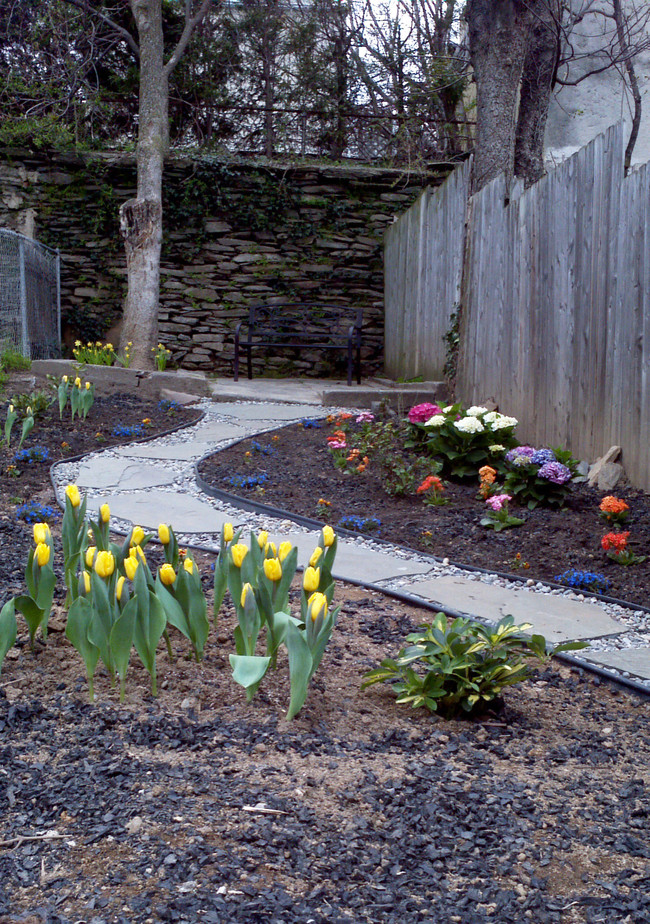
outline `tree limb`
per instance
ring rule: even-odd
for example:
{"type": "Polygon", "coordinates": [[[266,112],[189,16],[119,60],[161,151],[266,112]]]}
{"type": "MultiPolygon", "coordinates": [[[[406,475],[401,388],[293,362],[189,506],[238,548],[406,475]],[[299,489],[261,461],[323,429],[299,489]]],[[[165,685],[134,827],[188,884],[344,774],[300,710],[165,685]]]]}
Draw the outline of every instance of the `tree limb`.
{"type": "Polygon", "coordinates": [[[133,53],[136,59],[139,60],[139,48],[137,43],[131,34],[125,29],[108,16],[90,5],[89,0],[64,0],[66,3],[84,11],[106,23],[112,29],[125,41],[133,53]]]}
{"type": "Polygon", "coordinates": [[[195,16],[191,17],[191,0],[185,0],[185,26],[177,44],[169,59],[164,67],[164,73],[168,76],[176,66],[186,48],[195,29],[201,22],[207,13],[213,0],[203,0],[195,16]]]}

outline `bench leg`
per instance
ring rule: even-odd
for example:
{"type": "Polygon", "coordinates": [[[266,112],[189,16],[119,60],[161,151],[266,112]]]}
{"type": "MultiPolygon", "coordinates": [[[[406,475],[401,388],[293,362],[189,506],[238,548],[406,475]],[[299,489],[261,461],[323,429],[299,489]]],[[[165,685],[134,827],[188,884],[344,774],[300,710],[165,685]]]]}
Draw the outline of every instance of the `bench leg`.
{"type": "Polygon", "coordinates": [[[251,349],[249,345],[247,348],[247,375],[249,380],[252,380],[252,362],[251,349]]]}

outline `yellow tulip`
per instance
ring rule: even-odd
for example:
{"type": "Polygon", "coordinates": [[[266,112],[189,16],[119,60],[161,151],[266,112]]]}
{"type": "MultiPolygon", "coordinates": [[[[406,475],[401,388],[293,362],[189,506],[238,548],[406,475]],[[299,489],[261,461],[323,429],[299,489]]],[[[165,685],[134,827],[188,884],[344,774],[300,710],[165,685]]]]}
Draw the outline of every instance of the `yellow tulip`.
{"type": "Polygon", "coordinates": [[[313,622],[315,622],[322,613],[323,618],[325,618],[327,614],[327,599],[324,593],[316,592],[308,598],[308,612],[313,622]]]}
{"type": "Polygon", "coordinates": [[[167,545],[170,541],[170,534],[169,527],[165,524],[160,524],[158,528],[158,534],[160,542],[164,545],[167,545]]]}
{"type": "Polygon", "coordinates": [[[185,559],[184,563],[183,561],[183,566],[185,571],[191,574],[194,572],[194,562],[190,559],[185,559]]]}
{"type": "Polygon", "coordinates": [[[90,576],[87,571],[83,571],[83,580],[85,593],[89,593],[91,588],[90,576]]]}
{"type": "Polygon", "coordinates": [[[134,526],[131,537],[130,542],[130,547],[136,546],[140,546],[144,538],[144,530],[139,526],[134,526]]]}
{"type": "Polygon", "coordinates": [[[264,554],[265,558],[269,557],[273,558],[277,558],[277,551],[275,543],[271,542],[267,542],[264,547],[264,554]]]}
{"type": "Polygon", "coordinates": [[[278,558],[269,558],[264,560],[263,566],[266,577],[273,582],[279,581],[282,577],[282,568],[278,558]]]}
{"type": "Polygon", "coordinates": [[[129,580],[133,581],[139,564],[138,560],[135,558],[129,557],[124,559],[124,569],[129,580]]]}
{"type": "Polygon", "coordinates": [[[9,412],[12,413],[14,412],[14,406],[13,404],[9,404],[9,412]]]}
{"type": "Polygon", "coordinates": [[[74,508],[79,507],[81,503],[81,499],[79,491],[77,486],[73,484],[68,484],[65,490],[65,493],[74,508]]]}
{"type": "MultiPolygon", "coordinates": [[[[63,375],[62,378],[62,382],[66,384],[68,383],[68,375],[63,375]]],[[[77,341],[77,345],[80,345],[79,341],[78,343],[77,341]]]]}
{"type": "Polygon", "coordinates": [[[322,555],[323,551],[321,547],[317,547],[312,554],[309,560],[309,566],[316,567],[322,555]]]}
{"type": "Polygon", "coordinates": [[[92,568],[94,560],[95,554],[97,550],[95,546],[89,546],[87,550],[86,549],[85,560],[86,565],[88,568],[92,568]]]}
{"type": "Polygon", "coordinates": [[[41,543],[46,543],[50,535],[50,529],[48,523],[35,523],[33,529],[33,535],[34,543],[37,545],[41,543]]]}
{"type": "Polygon", "coordinates": [[[281,563],[282,563],[290,552],[292,547],[291,541],[285,541],[280,544],[278,552],[278,557],[281,563]]]}
{"type": "Polygon", "coordinates": [[[159,570],[160,580],[166,586],[170,586],[176,581],[176,574],[172,565],[168,563],[163,564],[159,570]]]}
{"type": "Polygon", "coordinates": [[[238,543],[230,547],[233,562],[236,567],[241,568],[244,559],[249,550],[245,544],[238,543]]]}
{"type": "Polygon", "coordinates": [[[263,549],[268,541],[268,531],[262,531],[257,535],[257,540],[260,548],[263,549]]]}
{"type": "Polygon", "coordinates": [[[223,526],[223,537],[225,542],[227,543],[231,542],[234,536],[234,531],[232,523],[226,522],[223,526]]]}
{"type": "Polygon", "coordinates": [[[318,589],[320,582],[320,568],[315,568],[310,566],[304,571],[303,584],[304,590],[308,593],[316,591],[318,589]]]}
{"type": "Polygon", "coordinates": [[[74,381],[74,383],[75,387],[80,388],[81,388],[81,379],[78,377],[76,377],[74,381]]]}
{"type": "Polygon", "coordinates": [[[106,503],[101,505],[100,510],[100,516],[102,523],[108,523],[110,519],[110,506],[106,503]]]}
{"type": "Polygon", "coordinates": [[[252,585],[247,581],[242,588],[240,599],[240,603],[242,607],[245,607],[245,603],[248,593],[252,593],[253,591],[252,585]]]}
{"type": "Polygon", "coordinates": [[[325,547],[329,547],[333,544],[335,536],[334,531],[331,526],[327,525],[322,528],[322,535],[323,543],[325,547]]]}
{"type": "Polygon", "coordinates": [[[121,575],[118,579],[116,587],[116,598],[119,602],[121,599],[122,593],[125,581],[125,577],[121,575]]]}
{"type": "Polygon", "coordinates": [[[94,565],[95,570],[98,575],[103,578],[108,578],[113,574],[115,567],[115,559],[111,552],[107,551],[101,551],[97,553],[94,565]]]}
{"type": "Polygon", "coordinates": [[[31,406],[28,406],[26,410],[26,416],[33,416],[33,411],[31,406]]]}
{"type": "Polygon", "coordinates": [[[36,547],[34,553],[40,567],[46,566],[50,559],[50,546],[42,541],[36,547]]]}

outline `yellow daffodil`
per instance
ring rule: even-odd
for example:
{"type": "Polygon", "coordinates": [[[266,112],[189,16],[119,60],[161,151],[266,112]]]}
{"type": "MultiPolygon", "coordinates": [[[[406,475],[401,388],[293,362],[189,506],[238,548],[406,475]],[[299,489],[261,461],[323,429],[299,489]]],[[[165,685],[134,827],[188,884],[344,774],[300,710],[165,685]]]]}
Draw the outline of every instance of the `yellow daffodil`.
{"type": "Polygon", "coordinates": [[[170,541],[170,534],[169,527],[165,524],[160,524],[158,528],[158,536],[160,541],[163,545],[167,545],[170,541]]]}
{"type": "Polygon", "coordinates": [[[309,560],[309,565],[315,568],[319,561],[322,556],[323,551],[321,547],[319,547],[314,550],[309,560]]]}
{"type": "Polygon", "coordinates": [[[170,586],[176,581],[176,574],[172,565],[168,563],[164,563],[159,570],[160,580],[166,586],[170,586]]]}
{"type": "Polygon", "coordinates": [[[102,523],[108,523],[110,519],[110,506],[106,503],[101,505],[100,510],[100,517],[102,523]]]}
{"type": "Polygon", "coordinates": [[[325,547],[329,547],[333,544],[335,536],[334,531],[331,526],[327,525],[323,527],[322,532],[323,543],[325,547]]]}
{"type": "Polygon", "coordinates": [[[92,568],[94,560],[95,555],[97,551],[96,546],[91,546],[86,550],[85,559],[85,563],[88,568],[92,568]]]}
{"type": "Polygon", "coordinates": [[[264,557],[266,558],[270,557],[275,559],[277,556],[277,551],[275,543],[271,542],[267,542],[264,547],[264,557]]]}
{"type": "Polygon", "coordinates": [[[46,543],[50,535],[50,529],[48,523],[36,523],[33,527],[33,535],[34,543],[37,545],[41,543],[46,543]]]}
{"type": "Polygon", "coordinates": [[[268,531],[261,531],[257,537],[258,544],[261,549],[264,548],[268,540],[268,531]]]}
{"type": "Polygon", "coordinates": [[[103,578],[108,578],[113,574],[115,567],[115,560],[113,554],[108,551],[101,551],[97,553],[94,565],[95,570],[98,575],[103,578]]]}
{"type": "Polygon", "coordinates": [[[232,523],[226,522],[223,526],[223,537],[225,542],[227,543],[231,542],[234,537],[234,531],[232,523]]]}
{"type": "Polygon", "coordinates": [[[242,607],[245,607],[246,598],[249,593],[253,593],[252,585],[247,581],[242,588],[240,599],[240,603],[242,607]]]}
{"type": "Polygon", "coordinates": [[[282,563],[290,552],[292,547],[291,541],[285,541],[280,544],[278,552],[278,557],[281,563],[282,563]]]}
{"type": "Polygon", "coordinates": [[[81,499],[79,491],[77,486],[73,484],[68,484],[65,490],[65,493],[74,508],[79,507],[81,503],[81,499]]]}
{"type": "Polygon", "coordinates": [[[186,559],[183,563],[184,570],[189,573],[192,574],[194,571],[194,562],[190,559],[186,559]]]}
{"type": "Polygon", "coordinates": [[[82,346],[82,342],[80,340],[76,340],[75,342],[75,346],[77,347],[81,347],[82,346]]]}
{"type": "Polygon", "coordinates": [[[124,569],[127,576],[129,580],[133,581],[139,564],[138,559],[130,557],[126,557],[124,560],[124,569]]]}
{"type": "Polygon", "coordinates": [[[144,538],[145,534],[143,529],[139,526],[134,526],[131,537],[130,542],[130,547],[136,546],[140,546],[144,538]]]}
{"type": "Polygon", "coordinates": [[[244,559],[249,550],[245,544],[238,543],[230,547],[233,562],[236,567],[241,568],[244,559]]]}
{"type": "Polygon", "coordinates": [[[125,577],[121,575],[118,579],[116,587],[116,599],[120,602],[122,594],[125,581],[125,577]]]}
{"type": "Polygon", "coordinates": [[[324,593],[316,592],[308,598],[308,613],[311,618],[312,622],[315,622],[322,613],[323,618],[325,618],[327,614],[327,599],[324,593]]]}
{"type": "Polygon", "coordinates": [[[46,566],[50,559],[50,546],[43,542],[39,542],[36,547],[34,555],[37,560],[40,567],[46,566]]]}
{"type": "Polygon", "coordinates": [[[278,558],[269,558],[264,560],[263,566],[266,577],[270,580],[274,582],[281,580],[282,576],[282,568],[278,558]]]}
{"type": "Polygon", "coordinates": [[[308,593],[314,592],[318,589],[320,582],[320,568],[315,568],[310,566],[305,569],[303,580],[303,588],[308,593]]]}

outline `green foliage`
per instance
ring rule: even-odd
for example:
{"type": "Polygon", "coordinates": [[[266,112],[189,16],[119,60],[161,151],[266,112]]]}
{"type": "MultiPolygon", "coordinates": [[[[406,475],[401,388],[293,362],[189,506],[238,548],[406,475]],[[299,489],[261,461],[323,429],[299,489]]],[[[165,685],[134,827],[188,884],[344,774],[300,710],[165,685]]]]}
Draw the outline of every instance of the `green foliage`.
{"type": "Polygon", "coordinates": [[[572,642],[557,646],[547,654],[545,638],[540,635],[524,636],[533,627],[529,624],[514,625],[513,616],[506,616],[493,628],[461,617],[449,622],[444,613],[438,613],[432,623],[421,624],[418,631],[407,636],[408,647],[402,648],[395,659],[385,659],[380,666],[364,675],[363,689],[383,681],[390,681],[399,704],[410,704],[413,708],[424,707],[447,718],[475,713],[494,700],[505,687],[523,681],[530,675],[529,662],[533,660],[544,662],[558,652],[585,648],[587,644],[572,642]]]}
{"type": "Polygon", "coordinates": [[[23,356],[11,343],[5,342],[0,348],[0,367],[7,372],[11,372],[26,371],[31,369],[31,360],[27,357],[23,356]]]}
{"type": "Polygon", "coordinates": [[[524,455],[516,455],[516,449],[506,455],[506,476],[504,480],[504,491],[511,495],[516,502],[532,510],[539,505],[560,507],[564,506],[571,488],[571,480],[576,476],[578,463],[569,450],[556,449],[550,450],[559,465],[565,466],[570,476],[564,483],[560,484],[539,475],[542,466],[524,455]]]}
{"type": "Polygon", "coordinates": [[[27,415],[36,418],[43,415],[53,402],[53,396],[48,392],[44,390],[36,390],[29,393],[18,394],[11,397],[10,401],[13,406],[19,420],[24,419],[27,415]]]}
{"type": "Polygon", "coordinates": [[[456,383],[459,348],[460,344],[460,325],[461,307],[457,304],[450,315],[449,326],[442,339],[445,344],[445,361],[443,369],[443,374],[452,387],[456,383]]]}
{"type": "Polygon", "coordinates": [[[447,407],[425,424],[415,423],[409,424],[414,432],[414,444],[423,443],[425,451],[442,462],[442,470],[448,477],[459,479],[475,478],[479,468],[486,464],[493,465],[503,454],[503,450],[516,444],[514,433],[518,420],[483,407],[474,407],[464,410],[460,402],[447,407]]]}

